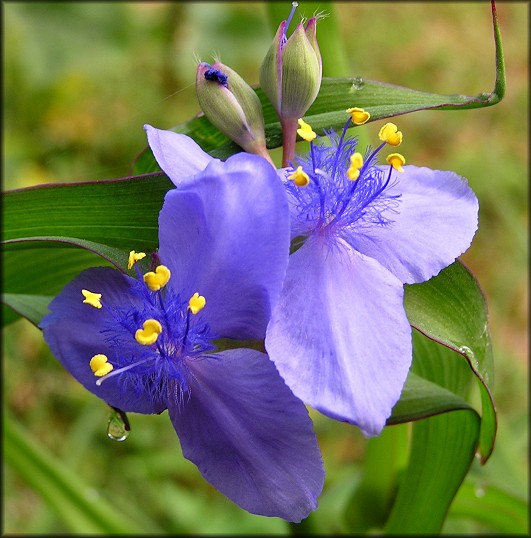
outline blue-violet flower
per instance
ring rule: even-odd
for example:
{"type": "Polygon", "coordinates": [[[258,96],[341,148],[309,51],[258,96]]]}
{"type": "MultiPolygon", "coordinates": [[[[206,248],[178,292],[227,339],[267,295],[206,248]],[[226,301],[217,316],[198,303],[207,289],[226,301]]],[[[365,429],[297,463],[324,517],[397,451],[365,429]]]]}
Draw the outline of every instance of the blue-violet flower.
{"type": "Polygon", "coordinates": [[[237,154],[224,162],[208,157],[190,138],[146,127],[150,143],[163,168],[168,161],[173,167],[171,174],[179,176],[179,188],[168,191],[159,218],[159,248],[149,271],[142,275],[139,263],[144,254],[131,252],[129,263],[137,278],[109,267],[88,269],[75,278],[50,304],[51,312],[42,321],[45,340],[66,369],[90,391],[110,405],[125,412],[160,413],[166,409],[180,440],[183,455],[197,466],[205,479],[230,499],[249,512],[299,522],[316,508],[324,477],[320,453],[308,413],[303,403],[293,395],[268,357],[257,350],[241,348],[216,351],[216,338],[263,339],[271,310],[278,299],[289,257],[289,217],[285,193],[276,173],[268,162],[257,155],[237,154]],[[179,156],[170,154],[173,143],[179,144],[179,156]],[[172,137],[169,144],[161,147],[159,140],[172,137]]]}
{"type": "MultiPolygon", "coordinates": [[[[387,157],[388,166],[377,165],[377,156],[386,145],[397,146],[402,142],[402,134],[393,123],[387,123],[380,131],[381,144],[363,155],[356,150],[356,140],[347,138],[346,134],[351,122],[364,123],[369,116],[358,108],[347,111],[353,114],[340,135],[330,132],[328,137],[310,142],[310,153],[281,173],[288,197],[291,216],[291,234],[298,249],[291,255],[281,296],[273,311],[266,337],[266,350],[293,392],[306,403],[332,418],[358,425],[366,436],[379,435],[399,398],[412,360],[411,330],[403,304],[403,285],[426,281],[450,264],[468,248],[477,228],[479,203],[465,179],[452,172],[407,166],[401,153],[393,153],[387,157]]],[[[301,121],[301,136],[311,141],[311,128],[301,121]]]]}

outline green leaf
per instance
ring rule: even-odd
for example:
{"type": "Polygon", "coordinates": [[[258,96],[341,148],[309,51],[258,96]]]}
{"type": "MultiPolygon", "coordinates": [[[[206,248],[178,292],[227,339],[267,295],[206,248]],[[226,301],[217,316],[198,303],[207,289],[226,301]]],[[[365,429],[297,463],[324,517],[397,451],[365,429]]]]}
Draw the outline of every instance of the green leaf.
{"type": "MultiPolygon", "coordinates": [[[[441,474],[450,476],[448,483],[438,484],[438,496],[431,498],[434,506],[432,528],[442,525],[447,510],[470,465],[478,442],[479,430],[469,441],[471,448],[461,452],[457,444],[450,460],[442,459],[437,450],[448,450],[446,444],[452,444],[452,437],[460,433],[450,428],[460,428],[459,423],[450,419],[448,432],[439,431],[432,425],[438,442],[434,444],[409,454],[409,464],[407,464],[407,433],[402,426],[387,427],[379,437],[368,440],[361,477],[350,497],[342,517],[349,531],[357,533],[384,529],[392,511],[402,526],[413,532],[419,515],[416,508],[409,506],[406,501],[409,495],[422,496],[416,487],[437,487],[430,482],[439,483],[441,474]],[[417,484],[419,468],[433,469],[431,475],[427,475],[417,484]],[[399,486],[405,493],[396,494],[399,486]],[[422,454],[426,457],[421,462],[417,461],[422,454]],[[446,433],[450,438],[444,439],[446,433]],[[400,501],[401,495],[406,497],[400,501]]],[[[473,376],[467,364],[457,353],[413,330],[413,364],[400,398],[388,420],[388,426],[414,421],[413,432],[429,417],[466,411],[478,419],[477,413],[466,399],[473,376]]],[[[421,432],[427,426],[420,426],[421,432]]]]}
{"type": "MultiPolygon", "coordinates": [[[[320,91],[315,101],[305,115],[305,119],[317,134],[324,134],[324,129],[341,129],[348,118],[344,110],[353,106],[362,107],[371,113],[370,122],[422,110],[453,110],[479,108],[495,105],[503,99],[506,87],[504,58],[500,32],[494,3],[492,3],[492,15],[496,55],[496,76],[494,88],[491,92],[484,92],[473,96],[458,94],[446,95],[420,91],[386,83],[370,80],[359,76],[339,78],[323,78],[320,91]]],[[[208,153],[217,158],[224,159],[242,149],[223,135],[212,125],[204,115],[200,114],[194,118],[176,126],[171,130],[190,136],[208,153]]],[[[282,134],[279,119],[271,104],[260,88],[255,89],[263,108],[267,147],[271,149],[282,145],[282,134]]],[[[137,159],[134,166],[134,171],[137,175],[160,170],[149,148],[146,148],[137,159]]]]}
{"type": "Polygon", "coordinates": [[[12,294],[6,293],[2,295],[2,302],[18,315],[11,315],[7,310],[4,314],[4,324],[6,325],[17,319],[21,316],[27,319],[37,327],[40,321],[48,311],[48,305],[54,297],[50,296],[19,294],[12,294]],[[7,316],[10,318],[6,322],[5,317],[7,316]]]}
{"type": "Polygon", "coordinates": [[[12,310],[4,312],[3,323],[7,324],[22,316],[37,324],[46,312],[45,301],[60,292],[64,285],[87,267],[110,265],[126,271],[129,250],[152,252],[158,247],[158,216],[165,194],[173,185],[163,173],[114,180],[69,184],[47,185],[4,192],[3,261],[3,300],[12,310]]]}
{"type": "Polygon", "coordinates": [[[6,462],[33,488],[40,494],[47,503],[74,533],[89,534],[137,534],[143,531],[141,523],[127,519],[113,508],[112,501],[91,494],[91,488],[81,480],[79,476],[49,454],[43,446],[15,423],[9,415],[4,415],[4,454],[6,462]]]}
{"type": "Polygon", "coordinates": [[[34,248],[16,249],[8,252],[4,250],[3,255],[3,272],[2,279],[3,289],[2,302],[13,310],[4,310],[3,323],[5,325],[23,316],[36,325],[47,312],[47,298],[52,298],[60,292],[64,285],[88,267],[110,265],[108,261],[88,250],[72,248],[42,248],[43,242],[40,248],[34,248]]]}
{"type": "Polygon", "coordinates": [[[392,415],[387,422],[388,425],[397,424],[417,420],[442,413],[463,409],[473,409],[471,405],[462,398],[449,390],[419,376],[412,372],[409,373],[399,401],[393,409],[392,415]]]}
{"type": "Polygon", "coordinates": [[[400,399],[393,409],[391,417],[387,421],[388,425],[397,424],[425,418],[442,413],[457,410],[473,410],[471,404],[466,401],[472,375],[465,361],[461,360],[460,356],[450,349],[428,338],[414,329],[412,336],[413,344],[413,362],[401,395],[400,399]]]}
{"type": "Polygon", "coordinates": [[[449,507],[468,471],[478,445],[484,463],[492,451],[496,428],[496,415],[487,383],[492,383],[492,356],[485,301],[477,282],[468,270],[457,261],[427,282],[406,287],[404,304],[411,324],[419,330],[413,332],[414,354],[413,365],[400,400],[394,408],[389,424],[434,415],[430,418],[414,423],[410,458],[399,488],[398,494],[385,529],[388,534],[429,534],[439,532],[449,507]],[[478,378],[482,400],[483,416],[480,422],[477,414],[466,401],[472,376],[478,378]],[[461,360],[459,354],[468,360],[461,360]]]}
{"type": "MultiPolygon", "coordinates": [[[[477,96],[453,95],[443,95],[415,90],[389,84],[356,77],[345,78],[323,78],[320,91],[315,101],[305,115],[305,120],[317,134],[324,135],[324,129],[342,129],[348,117],[345,111],[354,104],[367,110],[371,115],[369,122],[417,111],[430,109],[439,110],[466,109],[495,105],[500,100],[494,94],[486,93],[477,96]]],[[[199,115],[194,118],[172,128],[174,132],[185,134],[194,139],[204,151],[217,158],[224,159],[235,153],[243,150],[219,132],[204,115],[199,115]]],[[[255,89],[263,107],[267,148],[272,149],[282,146],[282,132],[279,120],[271,105],[259,87],[255,89]]],[[[134,173],[141,174],[160,170],[150,149],[146,148],[137,159],[134,165],[134,173]]]]}
{"type": "Polygon", "coordinates": [[[407,314],[411,325],[430,338],[441,343],[459,353],[467,360],[470,368],[479,381],[482,405],[481,435],[479,448],[483,464],[489,458],[494,446],[497,424],[495,407],[490,390],[490,386],[493,380],[493,357],[487,317],[487,309],[484,297],[473,275],[460,262],[456,262],[428,281],[417,285],[406,286],[404,302],[407,314]]]}
{"type": "Polygon", "coordinates": [[[500,30],[497,15],[495,4],[495,0],[491,0],[491,5],[493,25],[495,45],[496,71],[495,87],[494,88],[492,94],[496,98],[498,103],[504,98],[506,89],[506,83],[505,64],[500,30]]]}
{"type": "Polygon", "coordinates": [[[492,357],[485,301],[475,279],[463,265],[456,262],[425,283],[406,286],[404,302],[410,323],[419,330],[413,333],[414,360],[403,396],[393,411],[391,422],[407,412],[410,405],[408,384],[413,384],[413,396],[429,388],[425,381],[435,384],[432,394],[427,394],[417,402],[411,402],[413,411],[426,411],[430,402],[440,405],[442,413],[413,423],[409,461],[400,483],[397,496],[384,529],[386,534],[434,534],[440,532],[450,506],[471,465],[478,445],[484,462],[492,450],[496,425],[494,408],[486,382],[492,380],[492,357]],[[477,376],[481,393],[490,397],[482,400],[483,419],[465,402],[460,411],[459,404],[467,396],[472,375],[477,376]],[[459,360],[458,353],[465,357],[468,361],[459,360]],[[419,388],[417,375],[423,380],[419,388]]]}
{"type": "Polygon", "coordinates": [[[452,500],[468,471],[476,450],[480,424],[479,416],[474,411],[456,411],[431,417],[413,424],[409,462],[401,481],[397,496],[385,528],[385,534],[418,534],[427,535],[439,533],[452,500]]]}
{"type": "Polygon", "coordinates": [[[6,252],[34,249],[56,247],[80,247],[88,251],[100,256],[118,269],[125,270],[128,260],[128,252],[122,249],[110,247],[104,244],[94,242],[72,237],[35,236],[24,238],[7,240],[3,243],[3,247],[6,252]]]}
{"type": "Polygon", "coordinates": [[[3,289],[2,300],[12,311],[5,311],[2,321],[4,325],[16,320],[19,316],[23,316],[36,325],[47,312],[47,300],[57,295],[66,284],[86,268],[97,266],[109,266],[109,262],[94,253],[84,249],[66,248],[34,248],[18,249],[3,253],[3,289]]]}
{"type": "Polygon", "coordinates": [[[46,185],[4,192],[4,218],[3,241],[29,239],[43,237],[68,238],[76,238],[111,247],[126,249],[130,245],[137,250],[153,251],[158,245],[157,232],[158,224],[157,220],[165,193],[174,186],[162,173],[119,179],[66,184],[46,185]]]}

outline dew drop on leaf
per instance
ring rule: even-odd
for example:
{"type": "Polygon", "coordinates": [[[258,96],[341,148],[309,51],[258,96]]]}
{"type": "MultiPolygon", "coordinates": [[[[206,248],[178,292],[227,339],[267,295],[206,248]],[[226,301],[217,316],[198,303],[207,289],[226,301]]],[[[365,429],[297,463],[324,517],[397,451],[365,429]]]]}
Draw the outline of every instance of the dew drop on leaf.
{"type": "Polygon", "coordinates": [[[363,89],[364,85],[364,82],[362,78],[360,77],[356,77],[352,80],[352,84],[351,91],[354,90],[359,90],[363,89]]]}

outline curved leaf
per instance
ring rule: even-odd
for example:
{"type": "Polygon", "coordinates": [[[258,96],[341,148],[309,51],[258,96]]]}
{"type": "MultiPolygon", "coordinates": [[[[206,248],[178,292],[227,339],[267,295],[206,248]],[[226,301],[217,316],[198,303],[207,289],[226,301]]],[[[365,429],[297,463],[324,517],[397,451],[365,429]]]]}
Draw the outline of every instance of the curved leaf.
{"type": "MultiPolygon", "coordinates": [[[[376,471],[365,467],[371,464],[371,458],[366,459],[363,472],[366,479],[361,481],[351,497],[344,518],[352,532],[384,528],[388,534],[438,533],[444,521],[449,507],[469,469],[479,442],[479,415],[466,400],[474,376],[467,364],[452,350],[413,330],[413,363],[399,402],[395,405],[392,415],[388,420],[388,425],[412,421],[412,442],[407,464],[400,479],[400,469],[396,463],[389,470],[390,475],[381,480],[382,491],[374,492],[370,478],[376,471]],[[374,496],[374,506],[360,510],[353,508],[366,495],[374,496]],[[467,428],[465,435],[460,428],[467,428]]],[[[367,455],[382,452],[377,448],[383,442],[387,460],[379,464],[387,468],[405,449],[396,437],[390,445],[382,438],[368,440],[367,455]]]]}
{"type": "Polygon", "coordinates": [[[99,265],[111,265],[125,271],[129,250],[152,252],[158,247],[158,216],[165,194],[173,185],[163,173],[119,179],[66,184],[44,185],[5,192],[3,208],[3,300],[12,310],[4,311],[3,324],[10,323],[22,315],[37,325],[46,311],[44,298],[56,295],[68,281],[86,268],[99,265]]]}
{"type": "Polygon", "coordinates": [[[38,326],[41,320],[48,311],[48,306],[54,296],[19,294],[4,293],[2,296],[2,302],[12,310],[10,312],[7,308],[3,313],[3,324],[6,325],[16,320],[20,317],[24,317],[36,326],[38,326]]]}
{"type": "Polygon", "coordinates": [[[413,423],[409,460],[400,481],[397,495],[384,528],[386,534],[436,534],[441,530],[449,508],[472,464],[480,437],[480,418],[470,405],[459,406],[458,402],[467,396],[473,376],[466,362],[459,359],[454,351],[415,331],[413,335],[414,357],[410,375],[422,376],[423,381],[437,386],[437,394],[443,387],[455,397],[457,405],[448,412],[413,423]]]}
{"type": "Polygon", "coordinates": [[[23,238],[7,240],[3,242],[3,247],[4,251],[21,250],[36,248],[62,247],[66,247],[70,246],[83,248],[100,256],[118,269],[124,270],[127,266],[129,252],[127,250],[110,247],[104,244],[84,240],[79,238],[47,236],[35,236],[33,237],[23,238]]]}
{"type": "Polygon", "coordinates": [[[399,488],[396,500],[384,530],[385,534],[394,535],[420,534],[427,535],[439,533],[452,500],[468,471],[475,454],[479,434],[480,418],[474,411],[456,411],[451,413],[444,413],[413,424],[411,445],[409,461],[399,488]]]}
{"type": "Polygon", "coordinates": [[[493,357],[487,317],[487,309],[484,297],[473,275],[459,262],[456,262],[428,281],[421,284],[406,286],[404,302],[407,314],[411,325],[430,338],[445,345],[464,356],[479,382],[483,411],[479,449],[483,463],[487,461],[493,449],[497,426],[496,412],[490,389],[493,378],[493,357]]]}
{"type": "Polygon", "coordinates": [[[64,285],[86,268],[101,265],[110,265],[107,261],[94,253],[84,249],[77,248],[33,248],[19,249],[3,253],[2,302],[12,310],[4,309],[2,320],[3,326],[23,316],[36,325],[47,312],[47,299],[51,299],[60,292],[64,285]]]}
{"type": "Polygon", "coordinates": [[[76,238],[113,247],[125,249],[134,248],[152,251],[158,247],[157,229],[158,225],[158,216],[165,194],[173,185],[164,174],[160,173],[117,179],[63,184],[43,185],[4,192],[4,212],[3,241],[36,237],[47,237],[76,238]]]}
{"type": "MultiPolygon", "coordinates": [[[[478,108],[491,106],[503,100],[506,85],[504,58],[500,32],[494,2],[491,2],[495,47],[496,73],[494,88],[491,92],[485,92],[472,96],[458,94],[444,95],[410,89],[401,86],[365,79],[361,77],[329,78],[323,77],[320,91],[315,101],[305,115],[305,119],[317,134],[323,134],[325,129],[341,129],[347,118],[345,110],[351,106],[363,107],[372,114],[369,122],[422,110],[452,110],[478,108]]],[[[204,115],[200,114],[194,118],[177,126],[173,130],[191,137],[208,153],[215,157],[224,159],[242,149],[218,131],[204,115]]],[[[263,109],[267,147],[271,149],[282,145],[282,134],[279,119],[271,104],[260,88],[255,88],[263,109]]],[[[137,158],[133,167],[133,173],[141,174],[160,170],[150,150],[146,148],[137,158]]]]}
{"type": "Polygon", "coordinates": [[[392,415],[387,422],[388,425],[403,423],[421,419],[431,416],[447,412],[458,410],[473,409],[471,405],[463,399],[449,390],[419,376],[412,372],[409,373],[399,401],[393,409],[392,415]]]}
{"type": "Polygon", "coordinates": [[[9,254],[3,259],[5,270],[3,280],[2,302],[9,308],[4,308],[2,320],[3,326],[8,325],[20,317],[24,317],[37,326],[42,318],[48,311],[47,306],[54,296],[50,293],[58,293],[66,283],[86,268],[100,265],[111,265],[124,272],[127,267],[128,251],[81,239],[65,237],[34,237],[6,240],[2,245],[4,252],[9,254]],[[84,251],[71,252],[67,247],[81,247],[84,251]]]}
{"type": "MultiPolygon", "coordinates": [[[[404,87],[357,77],[344,78],[323,78],[320,91],[315,101],[305,115],[305,119],[317,134],[323,135],[325,129],[339,130],[343,127],[348,117],[345,111],[354,104],[367,110],[371,115],[370,122],[427,109],[444,110],[476,108],[494,105],[500,100],[495,93],[483,93],[476,96],[456,95],[444,95],[410,89],[404,87]]],[[[202,113],[192,119],[176,126],[171,130],[190,136],[208,153],[217,158],[224,159],[242,150],[239,146],[220,133],[202,113]]],[[[266,142],[268,150],[282,146],[282,129],[276,113],[260,88],[254,88],[262,104],[264,113],[266,142]]],[[[133,174],[141,174],[160,170],[150,149],[146,148],[134,162],[133,174]]]]}

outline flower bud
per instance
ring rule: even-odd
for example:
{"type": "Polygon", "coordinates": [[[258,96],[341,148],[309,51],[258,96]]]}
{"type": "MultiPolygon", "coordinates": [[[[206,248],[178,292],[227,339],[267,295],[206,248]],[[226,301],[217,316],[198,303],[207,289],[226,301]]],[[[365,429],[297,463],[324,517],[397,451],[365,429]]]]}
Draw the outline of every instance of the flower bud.
{"type": "Polygon", "coordinates": [[[233,70],[219,62],[212,65],[202,61],[198,66],[196,77],[196,92],[201,109],[212,124],[224,134],[243,148],[247,152],[261,155],[272,162],[266,148],[264,122],[261,103],[254,90],[233,70]]]}
{"type": "Polygon", "coordinates": [[[259,74],[260,84],[264,92],[270,100],[282,121],[289,120],[295,120],[303,116],[315,99],[319,91],[322,75],[322,63],[316,35],[316,17],[310,18],[304,28],[301,22],[288,40],[286,36],[286,31],[296,6],[294,2],[294,7],[288,21],[282,21],[271,46],[262,63],[259,74]]]}

